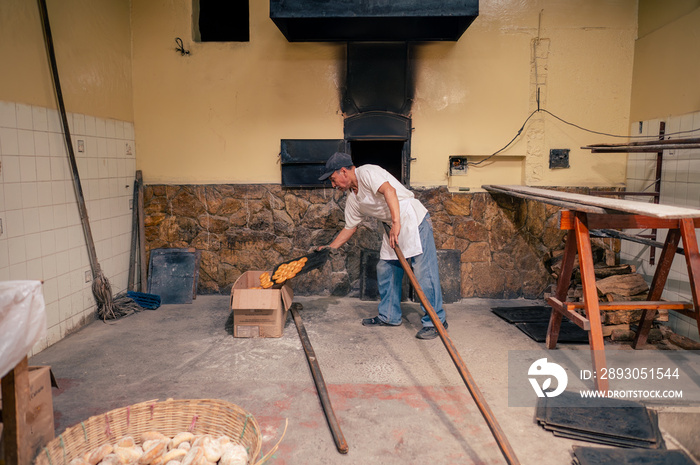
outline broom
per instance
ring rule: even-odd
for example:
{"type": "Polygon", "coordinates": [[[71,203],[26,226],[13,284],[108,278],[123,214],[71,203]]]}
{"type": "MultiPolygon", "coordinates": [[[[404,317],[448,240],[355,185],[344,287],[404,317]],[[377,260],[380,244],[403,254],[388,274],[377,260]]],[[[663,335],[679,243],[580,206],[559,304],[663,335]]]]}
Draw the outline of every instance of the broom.
{"type": "Polygon", "coordinates": [[[93,280],[92,285],[92,290],[97,306],[98,315],[104,320],[113,319],[133,313],[140,308],[133,300],[124,295],[113,298],[111,286],[107,278],[102,271],[98,262],[77,166],[61,89],[52,38],[45,0],[38,0],[47,52],[62,123],[76,197],[83,230],[86,241],[93,280]]]}

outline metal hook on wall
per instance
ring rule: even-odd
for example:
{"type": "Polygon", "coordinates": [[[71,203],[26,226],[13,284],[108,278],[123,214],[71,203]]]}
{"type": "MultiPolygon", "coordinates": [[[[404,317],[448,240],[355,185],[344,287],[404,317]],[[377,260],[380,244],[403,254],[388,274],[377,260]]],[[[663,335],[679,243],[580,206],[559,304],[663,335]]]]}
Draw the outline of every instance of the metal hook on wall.
{"type": "Polygon", "coordinates": [[[185,55],[189,55],[189,51],[184,49],[184,47],[182,39],[176,36],[175,41],[178,46],[175,50],[184,56],[185,55]]]}

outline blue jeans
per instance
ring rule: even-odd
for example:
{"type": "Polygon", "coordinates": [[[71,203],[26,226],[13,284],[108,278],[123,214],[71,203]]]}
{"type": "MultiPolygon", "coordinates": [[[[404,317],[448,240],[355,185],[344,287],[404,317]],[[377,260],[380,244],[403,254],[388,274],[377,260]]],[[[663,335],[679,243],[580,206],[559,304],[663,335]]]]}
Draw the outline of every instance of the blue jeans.
{"type": "MultiPolygon", "coordinates": [[[[423,253],[417,256],[407,259],[428,301],[435,311],[441,322],[445,322],[446,316],[443,308],[442,293],[440,283],[436,250],[432,226],[428,213],[419,225],[419,232],[423,253]]],[[[388,324],[395,325],[401,324],[402,312],[400,308],[404,271],[398,260],[380,260],[377,265],[377,276],[380,295],[381,299],[378,311],[380,320],[388,324]]],[[[421,305],[424,315],[421,320],[424,327],[432,327],[433,323],[422,304],[421,305]]]]}

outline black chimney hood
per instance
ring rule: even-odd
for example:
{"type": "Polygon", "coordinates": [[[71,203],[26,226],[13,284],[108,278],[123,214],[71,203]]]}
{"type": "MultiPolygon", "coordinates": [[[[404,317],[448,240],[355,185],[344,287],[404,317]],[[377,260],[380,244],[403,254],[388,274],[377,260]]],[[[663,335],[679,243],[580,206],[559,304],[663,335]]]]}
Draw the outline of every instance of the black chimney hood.
{"type": "Polygon", "coordinates": [[[289,42],[378,41],[457,41],[468,27],[478,15],[479,0],[270,0],[270,17],[289,42]]]}

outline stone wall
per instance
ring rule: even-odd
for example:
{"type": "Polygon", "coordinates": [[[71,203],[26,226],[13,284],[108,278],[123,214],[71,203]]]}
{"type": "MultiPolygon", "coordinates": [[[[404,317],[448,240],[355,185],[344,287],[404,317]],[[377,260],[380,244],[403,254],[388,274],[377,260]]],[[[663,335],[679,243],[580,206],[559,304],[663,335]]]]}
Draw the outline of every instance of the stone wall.
{"type": "MultiPolygon", "coordinates": [[[[228,293],[235,280],[246,270],[268,270],[278,263],[305,254],[313,247],[328,244],[343,226],[344,193],[330,189],[296,189],[273,185],[150,185],[145,188],[145,203],[147,250],[166,247],[194,247],[202,251],[198,293],[228,293]]],[[[543,263],[543,256],[563,247],[563,235],[558,229],[558,208],[534,202],[483,193],[449,193],[444,187],[414,191],[432,215],[437,249],[457,249],[461,251],[461,292],[463,297],[510,298],[520,297],[536,298],[541,296],[552,280],[543,263]]],[[[378,222],[371,221],[359,227],[353,238],[321,269],[294,278],[294,292],[300,295],[359,295],[360,253],[363,248],[379,250],[380,230],[378,222]]]]}

